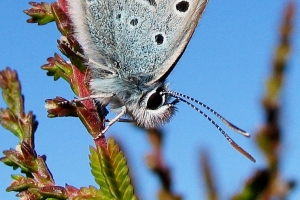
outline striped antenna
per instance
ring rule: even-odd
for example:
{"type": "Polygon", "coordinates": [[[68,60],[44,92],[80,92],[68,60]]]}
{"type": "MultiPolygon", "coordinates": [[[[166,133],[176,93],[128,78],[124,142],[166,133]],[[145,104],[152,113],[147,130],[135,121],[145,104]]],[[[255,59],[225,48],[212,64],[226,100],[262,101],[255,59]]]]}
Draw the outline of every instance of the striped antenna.
{"type": "Polygon", "coordinates": [[[234,148],[249,159],[254,162],[256,162],[256,160],[246,151],[235,142],[234,141],[220,126],[205,113],[193,104],[182,98],[185,98],[198,104],[207,109],[215,115],[226,125],[235,131],[247,137],[251,137],[249,133],[239,128],[231,123],[223,117],[217,112],[205,104],[193,98],[183,94],[177,92],[169,91],[163,91],[162,94],[167,94],[185,103],[194,109],[202,115],[217,128],[228,141],[234,148]]]}

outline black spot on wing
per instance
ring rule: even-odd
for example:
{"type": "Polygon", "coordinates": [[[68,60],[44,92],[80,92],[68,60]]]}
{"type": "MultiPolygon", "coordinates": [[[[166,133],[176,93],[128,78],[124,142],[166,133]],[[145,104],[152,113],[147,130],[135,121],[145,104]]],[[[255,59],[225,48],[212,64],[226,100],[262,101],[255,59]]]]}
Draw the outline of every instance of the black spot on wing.
{"type": "Polygon", "coordinates": [[[164,36],[162,34],[158,34],[156,35],[155,36],[155,40],[158,45],[159,45],[163,44],[164,40],[164,36]]]}
{"type": "Polygon", "coordinates": [[[180,12],[186,12],[189,8],[189,2],[187,1],[181,1],[177,3],[176,6],[176,10],[178,10],[180,12]]]}
{"type": "Polygon", "coordinates": [[[135,18],[131,20],[130,23],[132,26],[136,26],[138,24],[138,20],[139,19],[135,18]]]}

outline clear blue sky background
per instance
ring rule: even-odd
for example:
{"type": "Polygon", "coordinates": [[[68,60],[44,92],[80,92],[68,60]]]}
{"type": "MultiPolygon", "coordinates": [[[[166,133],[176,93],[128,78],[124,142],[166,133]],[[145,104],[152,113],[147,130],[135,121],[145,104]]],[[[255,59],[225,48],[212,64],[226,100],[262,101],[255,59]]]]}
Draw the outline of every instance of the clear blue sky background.
{"type": "MultiPolygon", "coordinates": [[[[265,1],[234,1],[211,0],[184,55],[168,79],[173,90],[191,95],[209,105],[235,124],[254,134],[263,123],[263,112],[260,103],[264,90],[264,83],[270,71],[274,49],[278,41],[278,28],[281,23],[281,18],[287,0],[265,1]]],[[[95,185],[88,163],[89,145],[93,145],[93,141],[77,118],[66,118],[48,119],[44,104],[45,99],[60,96],[71,99],[73,95],[66,82],[60,80],[55,82],[39,67],[46,63],[46,59],[58,51],[56,41],[60,36],[54,24],[39,27],[35,24],[26,24],[27,16],[21,11],[30,7],[26,1],[2,1],[0,8],[1,17],[0,46],[0,65],[3,70],[7,65],[18,71],[25,97],[26,112],[33,110],[39,122],[39,127],[36,133],[36,149],[38,153],[47,155],[47,163],[58,185],[70,184],[77,187],[95,185]]],[[[255,144],[254,137],[247,139],[226,128],[225,129],[233,139],[257,159],[257,163],[253,163],[232,148],[220,133],[204,118],[187,106],[181,103],[176,117],[164,127],[166,133],[164,149],[165,160],[172,170],[175,192],[184,196],[186,200],[204,199],[205,192],[198,161],[200,149],[206,148],[210,155],[219,193],[222,199],[227,199],[240,190],[241,184],[256,170],[265,167],[265,161],[255,144]]],[[[300,141],[300,109],[299,105],[300,93],[300,63],[299,10],[296,17],[293,41],[293,50],[287,72],[282,100],[281,122],[283,126],[282,164],[281,169],[284,178],[300,181],[299,163],[300,141]]],[[[136,190],[141,199],[148,200],[154,199],[160,183],[145,166],[144,157],[151,149],[145,134],[130,124],[118,123],[108,131],[107,136],[115,136],[121,141],[135,176],[136,190]]],[[[0,199],[14,199],[15,193],[6,193],[5,189],[11,182],[10,174],[20,173],[0,163],[0,199]]],[[[0,127],[0,151],[13,147],[19,141],[4,129],[0,127]]],[[[300,199],[300,190],[296,189],[290,194],[289,199],[300,199]]],[[[6,106],[0,99],[0,107],[6,106]]]]}

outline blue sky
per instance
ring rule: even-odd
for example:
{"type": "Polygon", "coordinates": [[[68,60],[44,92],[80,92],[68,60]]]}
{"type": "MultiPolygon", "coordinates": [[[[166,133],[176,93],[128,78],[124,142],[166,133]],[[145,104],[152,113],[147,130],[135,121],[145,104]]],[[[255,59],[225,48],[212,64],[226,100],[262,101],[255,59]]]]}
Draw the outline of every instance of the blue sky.
{"type": "MultiPolygon", "coordinates": [[[[287,1],[285,0],[255,2],[235,0],[225,3],[221,0],[213,0],[208,3],[207,8],[185,53],[168,79],[171,89],[191,96],[207,104],[235,124],[253,134],[260,128],[263,122],[263,110],[260,103],[263,94],[265,81],[270,71],[274,50],[278,41],[278,29],[281,23],[281,17],[287,1]]],[[[56,40],[61,36],[53,23],[43,26],[26,23],[27,16],[21,11],[30,7],[26,1],[2,1],[0,9],[2,16],[0,38],[0,65],[3,70],[7,65],[18,71],[22,83],[26,112],[33,110],[39,122],[39,127],[36,133],[36,149],[38,153],[47,155],[47,163],[58,185],[70,184],[77,187],[92,185],[96,185],[90,172],[88,161],[89,147],[94,143],[77,118],[64,118],[50,119],[46,117],[45,99],[60,96],[70,99],[74,97],[66,82],[61,80],[54,82],[51,77],[47,77],[40,66],[46,63],[46,59],[58,52],[56,40]]],[[[220,124],[235,141],[255,157],[257,162],[253,163],[232,148],[220,133],[204,118],[182,103],[178,105],[179,111],[171,122],[164,127],[165,134],[164,155],[166,163],[171,167],[175,192],[184,196],[186,200],[201,199],[205,198],[204,184],[201,178],[198,159],[200,150],[205,149],[209,152],[221,199],[227,199],[235,193],[241,190],[241,184],[256,170],[265,167],[265,161],[255,144],[254,137],[248,139],[239,135],[220,124]]],[[[300,109],[299,104],[300,92],[300,61],[299,12],[296,12],[295,27],[293,34],[293,50],[286,75],[284,91],[281,97],[283,138],[281,171],[284,178],[300,181],[299,165],[300,137],[300,109]]],[[[107,136],[113,136],[118,138],[126,152],[137,186],[136,190],[141,199],[153,200],[160,183],[145,166],[144,156],[152,150],[145,134],[130,124],[118,123],[107,132],[107,136]]],[[[11,181],[10,174],[20,173],[0,163],[0,194],[3,199],[13,199],[15,193],[6,193],[5,189],[11,181]]],[[[0,150],[12,148],[19,141],[4,129],[0,127],[0,150]]],[[[300,199],[300,190],[296,189],[289,195],[290,199],[300,199]]],[[[0,107],[6,106],[0,99],[0,107]]]]}

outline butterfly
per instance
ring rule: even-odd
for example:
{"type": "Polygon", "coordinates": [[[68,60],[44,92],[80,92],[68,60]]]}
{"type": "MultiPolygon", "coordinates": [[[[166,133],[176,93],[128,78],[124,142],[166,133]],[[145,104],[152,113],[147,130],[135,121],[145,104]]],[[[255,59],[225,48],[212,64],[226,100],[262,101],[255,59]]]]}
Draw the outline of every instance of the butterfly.
{"type": "Polygon", "coordinates": [[[123,116],[128,116],[139,126],[146,128],[152,128],[157,127],[169,121],[176,111],[175,105],[179,102],[183,102],[192,107],[211,121],[235,148],[251,160],[255,161],[253,157],[236,144],[211,118],[189,101],[199,104],[210,111],[218,117],[228,126],[234,130],[248,137],[251,135],[232,124],[215,111],[204,104],[188,96],[169,90],[166,79],[176,65],[185,50],[206,7],[208,0],[68,0],[69,15],[74,27],[74,35],[82,46],[85,56],[90,60],[87,64],[91,72],[90,88],[93,93],[89,98],[96,98],[104,106],[109,105],[111,111],[117,113],[116,117],[109,123],[103,133],[115,122],[123,116]]]}

